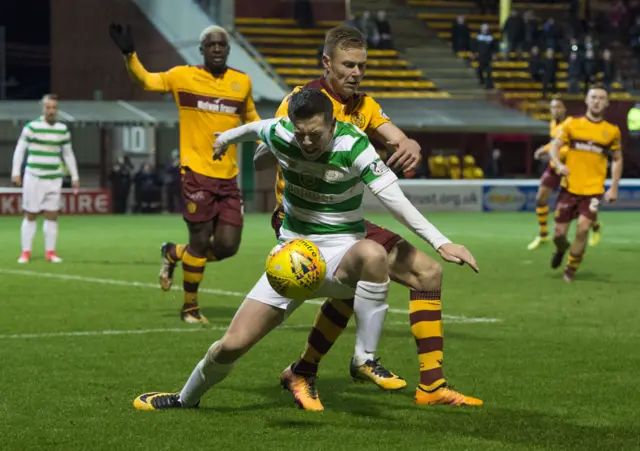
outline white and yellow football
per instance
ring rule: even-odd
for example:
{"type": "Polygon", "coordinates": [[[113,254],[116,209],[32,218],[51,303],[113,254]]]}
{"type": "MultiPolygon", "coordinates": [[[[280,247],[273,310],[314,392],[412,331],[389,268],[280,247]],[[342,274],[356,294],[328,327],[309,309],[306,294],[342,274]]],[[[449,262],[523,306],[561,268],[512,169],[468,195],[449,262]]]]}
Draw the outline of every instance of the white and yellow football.
{"type": "Polygon", "coordinates": [[[271,286],[277,293],[286,298],[296,300],[306,300],[311,298],[324,282],[326,271],[326,263],[318,247],[310,241],[302,239],[293,239],[281,243],[274,247],[267,257],[266,266],[266,275],[271,286]]]}

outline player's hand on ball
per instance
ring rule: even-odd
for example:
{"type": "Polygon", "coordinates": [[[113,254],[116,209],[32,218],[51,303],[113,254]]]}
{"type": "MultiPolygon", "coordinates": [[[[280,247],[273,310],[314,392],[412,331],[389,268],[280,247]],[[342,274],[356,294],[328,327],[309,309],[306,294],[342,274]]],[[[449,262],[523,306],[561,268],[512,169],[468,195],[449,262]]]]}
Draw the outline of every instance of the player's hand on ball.
{"type": "Polygon", "coordinates": [[[135,51],[135,47],[132,34],[131,27],[127,25],[123,25],[114,23],[111,23],[109,27],[109,33],[112,39],[116,45],[121,51],[125,55],[129,55],[135,51]]]}
{"type": "Polygon", "coordinates": [[[213,159],[216,160],[221,160],[224,155],[225,155],[228,148],[228,144],[225,143],[224,140],[220,139],[219,138],[221,134],[220,132],[217,132],[213,134],[216,138],[216,139],[214,143],[214,150],[213,159]]]}
{"type": "Polygon", "coordinates": [[[443,259],[443,260],[461,265],[467,264],[477,273],[479,270],[475,259],[471,253],[462,245],[452,243],[448,243],[439,247],[437,251],[443,259]]]}
{"type": "Polygon", "coordinates": [[[605,193],[604,197],[606,202],[610,203],[616,201],[618,197],[618,189],[615,187],[610,187],[605,193]]]}
{"type": "Polygon", "coordinates": [[[12,182],[17,186],[22,186],[22,178],[19,174],[18,176],[12,177],[12,182]]]}
{"type": "Polygon", "coordinates": [[[404,139],[400,141],[388,141],[386,146],[396,148],[387,162],[388,166],[395,170],[410,171],[414,170],[420,163],[422,156],[420,145],[413,139],[404,139]]]}

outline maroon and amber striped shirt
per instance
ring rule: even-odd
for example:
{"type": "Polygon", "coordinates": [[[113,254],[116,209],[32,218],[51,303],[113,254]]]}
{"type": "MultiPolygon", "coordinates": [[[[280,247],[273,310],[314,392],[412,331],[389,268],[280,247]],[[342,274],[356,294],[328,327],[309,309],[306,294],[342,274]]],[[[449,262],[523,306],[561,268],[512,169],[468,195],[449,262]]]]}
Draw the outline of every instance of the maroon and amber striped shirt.
{"type": "Polygon", "coordinates": [[[227,131],[244,123],[260,120],[252,96],[252,84],[248,75],[229,67],[221,76],[214,76],[202,66],[177,66],[166,72],[158,73],[150,73],[146,71],[135,54],[127,57],[127,66],[132,75],[139,81],[146,90],[161,92],[172,92],[179,110],[180,132],[180,151],[181,165],[197,173],[213,178],[230,179],[238,174],[236,145],[230,145],[224,159],[214,161],[212,157],[213,151],[214,133],[227,131]]]}

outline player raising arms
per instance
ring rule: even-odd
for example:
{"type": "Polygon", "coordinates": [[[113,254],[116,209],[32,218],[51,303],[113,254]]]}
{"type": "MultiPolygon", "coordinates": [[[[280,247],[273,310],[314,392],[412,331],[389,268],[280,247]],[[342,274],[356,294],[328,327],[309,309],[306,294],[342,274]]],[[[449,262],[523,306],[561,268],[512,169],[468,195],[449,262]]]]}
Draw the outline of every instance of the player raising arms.
{"type": "MultiPolygon", "coordinates": [[[[544,171],[540,180],[540,185],[536,197],[536,211],[539,227],[539,234],[528,246],[529,251],[536,249],[541,245],[551,240],[548,233],[549,199],[552,193],[560,187],[561,176],[557,171],[554,163],[551,160],[544,171]]],[[[550,111],[552,118],[550,122],[550,142],[536,150],[534,154],[534,158],[539,160],[545,158],[549,158],[549,152],[552,142],[555,138],[560,127],[567,118],[566,112],[566,107],[561,99],[553,99],[550,103],[550,111]]],[[[596,218],[592,226],[593,233],[590,242],[594,247],[600,240],[601,227],[596,218]]],[[[560,151],[561,159],[563,162],[569,147],[563,146],[560,151]]]]}
{"type": "Polygon", "coordinates": [[[57,120],[58,102],[56,94],[47,94],[41,99],[43,115],[25,125],[15,148],[11,176],[14,183],[19,186],[23,186],[23,194],[22,207],[24,214],[21,230],[22,251],[17,263],[28,263],[31,258],[32,244],[36,231],[36,217],[42,212],[44,216],[43,229],[45,240],[45,259],[50,262],[58,263],[63,261],[55,252],[58,229],[57,217],[59,213],[63,174],[61,166],[61,157],[70,171],[74,191],[79,188],[79,178],[76,160],[72,149],[70,133],[66,125],[57,120]],[[26,154],[27,158],[23,181],[21,174],[21,169],[26,154]]]}
{"type": "MultiPolygon", "coordinates": [[[[408,201],[397,183],[397,177],[380,159],[365,134],[354,125],[334,119],[332,102],[318,89],[301,89],[291,97],[288,107],[288,117],[251,123],[221,134],[215,143],[215,156],[220,158],[229,144],[260,139],[267,144],[283,168],[285,213],[281,233],[281,240],[302,238],[312,241],[320,250],[326,262],[327,268],[323,286],[308,297],[326,296],[344,300],[354,298],[361,302],[382,303],[386,299],[390,280],[387,253],[382,245],[364,238],[366,229],[361,207],[364,185],[382,202],[395,218],[436,249],[449,261],[468,264],[478,270],[473,256],[462,246],[451,243],[408,201]]],[[[140,410],[156,410],[170,408],[196,407],[206,391],[226,377],[235,362],[294,311],[301,303],[277,295],[264,273],[239,308],[221,340],[214,343],[197,365],[180,393],[146,393],[135,399],[134,406],[140,410]]]]}
{"type": "Polygon", "coordinates": [[[214,141],[214,133],[233,129],[242,121],[246,123],[259,120],[252,97],[252,86],[250,78],[246,74],[228,67],[226,63],[230,48],[227,31],[217,26],[208,27],[200,34],[200,49],[204,62],[203,66],[177,66],[164,73],[148,73],[138,59],[129,27],[112,24],[109,31],[112,38],[125,56],[126,67],[132,78],[146,90],[160,92],[172,92],[179,110],[180,134],[180,155],[182,171],[182,193],[185,205],[184,216],[189,232],[188,246],[162,245],[163,267],[159,278],[165,290],[169,289],[176,262],[182,260],[183,274],[184,303],[180,319],[189,323],[208,323],[200,311],[198,300],[198,286],[202,280],[206,262],[223,260],[236,254],[240,244],[243,223],[241,195],[236,180],[238,170],[235,146],[231,146],[226,159],[218,161],[211,160],[211,151],[214,141]]]}
{"type": "MultiPolygon", "coordinates": [[[[481,404],[480,400],[465,396],[448,388],[442,371],[443,349],[441,302],[442,269],[440,264],[410,244],[397,234],[366,221],[366,237],[382,245],[389,254],[390,279],[410,288],[409,300],[411,329],[417,342],[420,366],[420,380],[415,399],[417,404],[481,404]]],[[[319,363],[346,327],[350,317],[355,314],[357,325],[355,352],[350,364],[350,372],[354,379],[371,381],[384,390],[404,389],[406,381],[384,368],[375,355],[389,304],[360,302],[357,298],[346,300],[328,299],[319,311],[302,357],[283,373],[281,379],[284,386],[289,389],[302,407],[316,410],[321,405],[314,387],[319,363]]],[[[323,60],[325,76],[304,86],[318,88],[330,97],[336,119],[350,122],[369,135],[384,143],[394,153],[389,160],[390,165],[410,170],[420,162],[420,147],[392,123],[374,99],[358,91],[365,72],[367,56],[365,39],[359,30],[345,26],[337,26],[326,34],[323,60]]],[[[276,188],[276,208],[271,222],[277,235],[281,226],[285,208],[283,171],[278,169],[276,188]]],[[[256,155],[257,169],[268,166],[273,160],[259,149],[256,155]]],[[[287,116],[289,96],[281,104],[275,116],[287,116]]]]}
{"type": "Polygon", "coordinates": [[[584,255],[589,231],[596,216],[602,195],[607,202],[614,202],[618,196],[618,188],[623,166],[620,129],[602,118],[609,103],[607,90],[597,85],[589,90],[586,99],[587,110],[585,116],[567,121],[559,130],[556,139],[551,143],[550,155],[559,173],[563,175],[562,186],[557,202],[555,214],[555,233],[554,240],[556,248],[551,264],[554,269],[561,266],[565,252],[570,249],[568,263],[564,272],[564,279],[572,282],[584,255]],[[571,221],[578,218],[575,241],[570,245],[566,237],[571,221]],[[605,184],[607,173],[607,162],[610,155],[612,159],[611,170],[612,185],[605,193],[605,184]],[[561,148],[565,145],[569,147],[565,163],[561,163],[561,148]]]}

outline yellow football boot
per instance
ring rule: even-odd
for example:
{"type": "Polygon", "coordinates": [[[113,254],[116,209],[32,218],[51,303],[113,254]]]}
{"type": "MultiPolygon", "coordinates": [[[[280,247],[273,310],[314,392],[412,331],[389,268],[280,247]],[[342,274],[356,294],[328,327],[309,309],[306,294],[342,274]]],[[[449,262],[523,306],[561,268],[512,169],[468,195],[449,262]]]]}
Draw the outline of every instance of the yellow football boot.
{"type": "Polygon", "coordinates": [[[292,393],[296,402],[301,409],[313,411],[323,411],[324,407],[319,399],[316,386],[316,377],[311,375],[302,375],[294,373],[291,365],[284,370],[280,377],[281,386],[292,393]]]}
{"type": "MultiPolygon", "coordinates": [[[[134,408],[138,410],[145,411],[161,410],[175,408],[184,408],[179,399],[179,393],[174,393],[151,392],[140,395],[136,398],[133,403],[134,408]]],[[[197,403],[195,407],[199,407],[199,402],[197,403]]]]}
{"type": "Polygon", "coordinates": [[[588,242],[589,246],[594,247],[598,245],[601,239],[602,229],[603,228],[602,223],[599,223],[599,227],[596,229],[592,229],[592,232],[589,237],[589,241],[588,242]]]}
{"type": "Polygon", "coordinates": [[[482,400],[467,396],[460,393],[445,386],[443,386],[432,392],[425,391],[419,387],[416,390],[414,401],[416,405],[449,405],[472,406],[479,406],[483,404],[482,400]]]}
{"type": "Polygon", "coordinates": [[[383,390],[398,390],[406,387],[407,385],[405,380],[391,372],[381,365],[379,359],[367,360],[362,366],[356,366],[354,359],[351,359],[350,372],[351,376],[355,382],[360,382],[371,381],[383,390]]]}
{"type": "Polygon", "coordinates": [[[550,241],[551,239],[549,235],[543,237],[541,236],[537,236],[527,247],[528,250],[534,250],[541,246],[541,245],[546,243],[550,241]]]}
{"type": "Polygon", "coordinates": [[[181,312],[181,320],[187,323],[194,324],[199,324],[197,323],[205,324],[209,323],[208,319],[202,314],[199,307],[197,303],[195,304],[187,304],[183,305],[181,312]]]}

